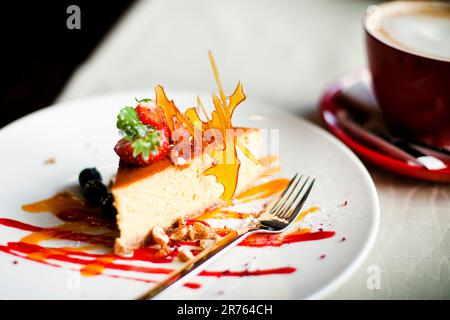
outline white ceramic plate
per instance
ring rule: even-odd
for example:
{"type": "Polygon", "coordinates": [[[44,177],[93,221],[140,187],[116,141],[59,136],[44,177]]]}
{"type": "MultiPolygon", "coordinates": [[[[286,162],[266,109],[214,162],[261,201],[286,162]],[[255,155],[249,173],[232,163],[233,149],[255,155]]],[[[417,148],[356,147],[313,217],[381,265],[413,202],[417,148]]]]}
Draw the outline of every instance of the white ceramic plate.
{"type": "MultiPolygon", "coordinates": [[[[374,185],[367,171],[354,154],[340,142],[322,129],[276,108],[246,101],[235,112],[234,125],[280,129],[280,147],[281,175],[288,178],[298,171],[316,177],[317,182],[305,208],[317,205],[321,210],[306,217],[304,223],[336,232],[333,237],[321,240],[287,244],[280,247],[251,248],[236,247],[207,269],[212,270],[253,270],[277,268],[289,266],[296,271],[288,274],[234,277],[197,277],[193,280],[201,285],[200,289],[181,288],[163,297],[166,298],[193,299],[207,298],[212,299],[298,299],[323,297],[342,283],[359,265],[372,247],[377,231],[379,219],[378,199],[374,185]]],[[[40,226],[57,225],[57,218],[47,213],[30,214],[21,210],[21,205],[50,197],[55,193],[76,186],[78,172],[85,167],[97,166],[106,178],[115,172],[118,160],[112,149],[118,138],[115,122],[116,113],[123,105],[134,105],[134,97],[144,97],[142,92],[97,97],[56,105],[32,114],[17,121],[0,130],[0,145],[3,153],[0,159],[0,218],[12,219],[40,226]],[[43,163],[49,158],[56,158],[56,163],[47,166],[43,163]]],[[[55,267],[32,261],[0,251],[0,298],[73,299],[133,299],[147,289],[151,284],[102,275],[90,277],[80,277],[75,263],[55,267]]],[[[27,232],[0,225],[0,247],[20,240],[27,232]]],[[[195,105],[195,93],[168,92],[168,96],[173,98],[179,107],[195,105]]],[[[61,246],[80,245],[64,241],[53,241],[42,245],[61,246]]],[[[155,275],[153,279],[161,279],[161,275],[155,275]]],[[[209,102],[207,95],[202,101],[209,102]]],[[[140,276],[135,271],[132,276],[140,276]]]]}

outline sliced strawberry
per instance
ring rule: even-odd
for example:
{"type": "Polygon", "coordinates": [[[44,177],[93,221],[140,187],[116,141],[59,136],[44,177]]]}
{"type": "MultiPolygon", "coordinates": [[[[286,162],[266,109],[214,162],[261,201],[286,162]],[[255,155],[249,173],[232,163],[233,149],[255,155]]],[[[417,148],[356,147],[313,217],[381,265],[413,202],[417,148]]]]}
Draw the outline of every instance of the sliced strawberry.
{"type": "Polygon", "coordinates": [[[141,104],[139,104],[136,108],[136,113],[137,111],[139,117],[143,124],[152,126],[153,127],[157,129],[161,129],[163,127],[163,123],[160,122],[156,110],[152,108],[146,107],[141,104]]]}
{"type": "Polygon", "coordinates": [[[160,145],[154,152],[150,152],[148,159],[143,159],[142,153],[134,157],[133,154],[134,149],[132,145],[133,141],[122,139],[117,143],[114,149],[116,153],[120,158],[123,161],[133,165],[140,166],[145,166],[150,164],[160,159],[166,155],[169,151],[169,139],[168,134],[166,128],[161,128],[163,129],[158,130],[160,137],[160,145]]]}
{"type": "Polygon", "coordinates": [[[137,112],[139,117],[143,124],[152,126],[156,129],[167,128],[168,137],[171,138],[171,132],[168,125],[164,115],[164,111],[159,107],[149,107],[142,104],[138,104],[136,108],[136,112],[137,112]]]}

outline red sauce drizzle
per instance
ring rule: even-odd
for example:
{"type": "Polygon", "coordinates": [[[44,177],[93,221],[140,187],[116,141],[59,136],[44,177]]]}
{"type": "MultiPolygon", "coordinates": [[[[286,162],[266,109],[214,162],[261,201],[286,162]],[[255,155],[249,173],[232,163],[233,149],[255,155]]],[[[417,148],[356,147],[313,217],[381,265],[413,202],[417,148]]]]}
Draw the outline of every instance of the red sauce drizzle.
{"type": "MultiPolygon", "coordinates": [[[[0,245],[0,251],[18,257],[55,267],[66,267],[64,263],[76,264],[80,267],[79,272],[85,276],[95,276],[100,274],[113,278],[120,278],[150,283],[156,281],[142,277],[122,275],[124,271],[141,273],[143,276],[151,274],[167,274],[171,272],[172,268],[150,266],[144,264],[149,262],[162,264],[172,262],[178,254],[177,248],[183,245],[198,246],[198,241],[171,242],[175,248],[170,255],[164,257],[158,256],[158,250],[151,246],[135,250],[132,256],[128,257],[117,256],[112,253],[112,249],[117,232],[113,220],[103,218],[97,210],[88,207],[79,199],[68,194],[59,194],[54,197],[31,205],[23,206],[28,212],[39,212],[44,211],[51,212],[65,223],[52,227],[41,227],[6,218],[0,218],[0,225],[25,231],[30,233],[19,241],[0,245]],[[87,247],[50,247],[39,245],[42,240],[60,239],[85,243],[87,247]],[[108,253],[93,253],[91,249],[101,249],[108,253]],[[122,271],[121,275],[113,274],[107,271],[122,271]]],[[[287,244],[324,239],[334,236],[334,231],[322,231],[299,230],[288,234],[271,235],[265,234],[256,234],[249,237],[242,242],[240,246],[259,248],[264,247],[280,247],[287,244]]],[[[261,276],[273,274],[289,274],[295,272],[295,268],[286,266],[278,268],[255,270],[245,270],[202,271],[199,276],[214,277],[226,277],[261,276]]],[[[246,195],[253,200],[258,198],[259,193],[263,197],[270,195],[270,191],[264,191],[260,185],[248,191],[246,195]]],[[[282,180],[270,184],[277,192],[282,186],[282,180]]],[[[189,288],[199,288],[201,284],[189,282],[184,285],[189,288]]],[[[246,217],[246,214],[232,213],[232,218],[246,217]]],[[[314,207],[303,212],[303,216],[319,209],[314,207]]],[[[245,202],[245,197],[241,196],[240,200],[245,202]]],[[[195,220],[206,224],[205,220],[195,220]]],[[[211,214],[205,213],[204,218],[211,214]]],[[[216,215],[218,209],[213,209],[216,215]]],[[[199,250],[193,250],[195,255],[199,250]]]]}

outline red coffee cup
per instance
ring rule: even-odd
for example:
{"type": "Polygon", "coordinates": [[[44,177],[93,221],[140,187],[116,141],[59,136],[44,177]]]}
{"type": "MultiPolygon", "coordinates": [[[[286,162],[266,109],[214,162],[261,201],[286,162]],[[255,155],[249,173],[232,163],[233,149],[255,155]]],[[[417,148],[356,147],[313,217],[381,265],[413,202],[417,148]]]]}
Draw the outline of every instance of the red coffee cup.
{"type": "Polygon", "coordinates": [[[436,146],[450,148],[450,52],[445,45],[439,45],[439,41],[447,39],[446,27],[450,20],[450,4],[435,2],[399,1],[369,7],[364,22],[369,65],[372,76],[374,92],[386,123],[393,132],[406,137],[411,140],[436,146]]]}

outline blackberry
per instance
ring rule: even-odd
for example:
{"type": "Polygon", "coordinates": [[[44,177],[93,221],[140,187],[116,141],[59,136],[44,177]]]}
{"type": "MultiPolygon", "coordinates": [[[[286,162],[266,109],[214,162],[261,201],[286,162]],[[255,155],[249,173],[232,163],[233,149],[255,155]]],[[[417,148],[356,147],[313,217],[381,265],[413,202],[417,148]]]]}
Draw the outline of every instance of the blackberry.
{"type": "Polygon", "coordinates": [[[114,206],[114,198],[112,194],[113,193],[107,193],[101,200],[101,207],[103,212],[105,216],[110,217],[114,217],[117,215],[117,211],[115,207],[114,206]]]}
{"type": "Polygon", "coordinates": [[[88,204],[98,207],[101,205],[101,201],[108,193],[107,187],[100,181],[98,180],[89,180],[84,186],[82,190],[82,192],[88,204]]]}
{"type": "Polygon", "coordinates": [[[93,180],[103,181],[102,180],[102,178],[100,174],[96,168],[87,168],[83,170],[82,170],[79,175],[79,182],[82,188],[83,187],[84,187],[88,181],[93,180]]]}

